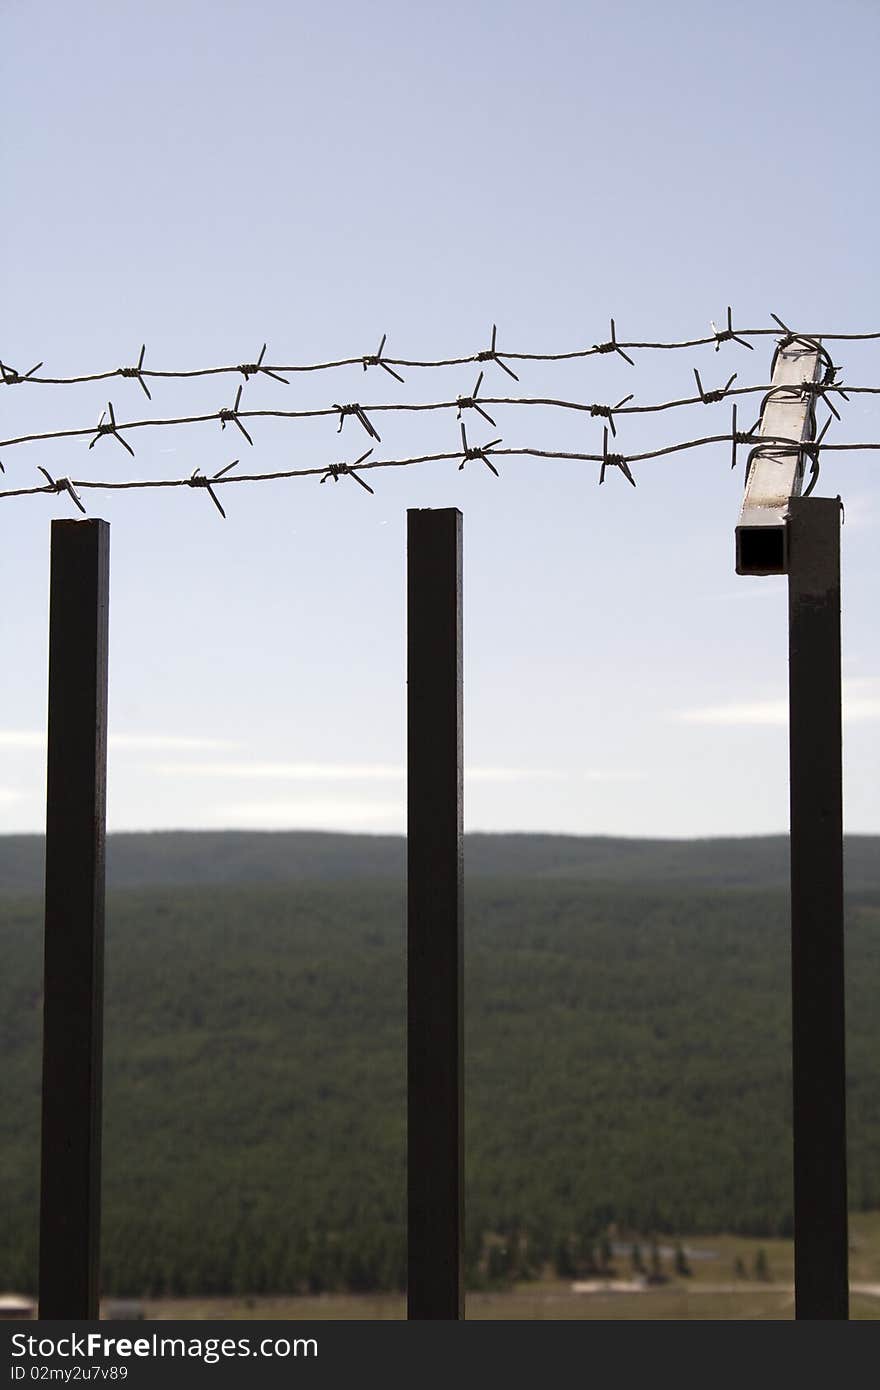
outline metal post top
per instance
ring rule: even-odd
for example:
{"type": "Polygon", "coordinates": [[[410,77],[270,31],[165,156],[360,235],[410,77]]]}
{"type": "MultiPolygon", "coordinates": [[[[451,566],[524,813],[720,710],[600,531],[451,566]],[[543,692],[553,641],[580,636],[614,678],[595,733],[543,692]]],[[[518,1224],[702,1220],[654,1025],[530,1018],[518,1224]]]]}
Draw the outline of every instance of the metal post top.
{"type": "Polygon", "coordinates": [[[450,507],[446,508],[407,508],[407,515],[412,516],[430,514],[463,516],[461,509],[457,507],[450,507]]]}

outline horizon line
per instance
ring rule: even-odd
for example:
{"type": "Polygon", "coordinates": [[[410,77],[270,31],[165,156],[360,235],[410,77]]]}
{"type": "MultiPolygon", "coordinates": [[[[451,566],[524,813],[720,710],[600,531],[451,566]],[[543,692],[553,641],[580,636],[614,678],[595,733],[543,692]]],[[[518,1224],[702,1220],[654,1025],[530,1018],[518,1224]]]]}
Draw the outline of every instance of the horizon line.
{"type": "MultiPolygon", "coordinates": [[[[559,830],[498,830],[470,829],[463,832],[464,837],[536,837],[560,839],[591,839],[669,842],[692,842],[697,841],[790,839],[789,829],[757,832],[721,832],[710,834],[661,835],[648,833],[631,835],[611,832],[582,832],[559,830]]],[[[170,835],[222,835],[273,836],[290,835],[407,840],[407,831],[384,831],[329,829],[317,827],[169,827],[107,830],[106,837],[170,835]]],[[[0,831],[0,841],[15,838],[45,839],[45,831],[25,830],[21,831],[0,831]]],[[[880,838],[879,831],[844,831],[844,839],[861,838],[880,838]]]]}

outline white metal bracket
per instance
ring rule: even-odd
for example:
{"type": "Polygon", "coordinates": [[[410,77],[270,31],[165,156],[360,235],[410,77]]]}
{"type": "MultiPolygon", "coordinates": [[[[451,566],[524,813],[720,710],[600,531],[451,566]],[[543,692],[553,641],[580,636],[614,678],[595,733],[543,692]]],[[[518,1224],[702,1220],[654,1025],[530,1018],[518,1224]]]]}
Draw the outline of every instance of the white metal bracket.
{"type": "Polygon", "coordinates": [[[748,458],[743,506],[736,530],[736,573],[744,575],[786,574],[788,570],[787,512],[790,499],[801,495],[806,454],[800,443],[810,443],[815,437],[815,391],[810,388],[819,381],[823,368],[823,351],[818,341],[794,338],[781,342],[774,359],[770,389],[762,404],[759,434],[767,442],[756,445],[748,458]]]}

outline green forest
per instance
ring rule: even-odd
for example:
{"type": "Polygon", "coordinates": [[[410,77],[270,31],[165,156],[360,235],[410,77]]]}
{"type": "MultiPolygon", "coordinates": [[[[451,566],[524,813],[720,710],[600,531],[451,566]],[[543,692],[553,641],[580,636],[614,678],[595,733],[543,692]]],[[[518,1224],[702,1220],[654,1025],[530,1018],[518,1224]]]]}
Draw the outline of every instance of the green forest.
{"type": "MultiPolygon", "coordinates": [[[[112,836],[107,919],[104,1127],[103,1287],[119,1296],[393,1289],[405,1283],[405,925],[402,841],[383,836],[112,836]]],[[[646,842],[480,835],[466,846],[465,934],[467,1270],[471,1285],[536,1274],[549,1263],[564,1275],[601,1265],[611,1228],[650,1238],[727,1231],[764,1237],[791,1232],[789,945],[785,840],[646,842]]],[[[0,842],[0,1032],[2,1039],[0,1287],[35,1289],[38,1206],[42,924],[39,885],[42,845],[35,837],[0,842]]],[[[880,841],[864,837],[847,846],[848,1109],[850,1207],[880,1208],[880,1022],[874,1002],[880,977],[880,841]]]]}

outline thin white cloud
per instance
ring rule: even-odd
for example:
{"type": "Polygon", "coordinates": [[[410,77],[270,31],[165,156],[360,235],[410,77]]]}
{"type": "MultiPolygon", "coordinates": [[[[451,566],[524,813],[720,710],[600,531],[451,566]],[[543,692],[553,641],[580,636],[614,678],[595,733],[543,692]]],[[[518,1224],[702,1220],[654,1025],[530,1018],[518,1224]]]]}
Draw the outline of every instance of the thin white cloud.
{"type": "MultiPolygon", "coordinates": [[[[258,761],[237,760],[201,761],[175,759],[145,763],[138,770],[166,777],[201,779],[266,781],[401,782],[405,780],[406,768],[404,764],[258,761]]],[[[465,768],[465,781],[474,784],[510,784],[522,782],[579,780],[606,782],[635,780],[645,775],[637,772],[594,769],[571,770],[477,765],[465,768]]],[[[146,752],[177,752],[216,751],[237,746],[229,741],[179,735],[111,734],[109,738],[110,749],[146,752]]],[[[46,749],[46,735],[43,731],[0,730],[0,747],[46,749]]]]}
{"type": "Polygon", "coordinates": [[[683,723],[735,726],[740,725],[786,725],[788,721],[788,703],[786,699],[741,702],[684,710],[673,716],[683,723]]]}
{"type": "MultiPolygon", "coordinates": [[[[737,702],[682,711],[672,717],[683,723],[734,726],[763,725],[786,726],[788,722],[788,697],[782,698],[737,702]]],[[[860,678],[844,680],[842,686],[843,718],[845,723],[863,722],[880,720],[880,681],[860,678]]]]}
{"type": "Polygon", "coordinates": [[[560,770],[494,767],[469,767],[465,766],[465,779],[477,782],[512,782],[530,780],[565,780],[569,774],[560,770]]]}
{"type": "Polygon", "coordinates": [[[512,782],[534,780],[561,781],[582,780],[596,782],[610,782],[640,780],[645,774],[636,771],[589,769],[533,769],[519,768],[465,767],[465,779],[477,782],[512,782]]]}
{"type": "MultiPolygon", "coordinates": [[[[184,750],[216,750],[235,746],[231,741],[178,735],[161,735],[110,733],[108,739],[109,747],[141,751],[184,750]]],[[[0,746],[20,748],[45,748],[47,741],[46,731],[14,730],[0,730],[0,746]]]]}
{"type": "Polygon", "coordinates": [[[647,775],[644,771],[598,771],[589,770],[580,774],[587,781],[607,782],[630,781],[644,780],[647,775]]]}
{"type": "Polygon", "coordinates": [[[293,763],[277,762],[192,762],[173,761],[158,763],[151,770],[170,776],[265,780],[400,780],[405,774],[402,766],[390,764],[345,764],[302,762],[293,763]]]}
{"type": "MultiPolygon", "coordinates": [[[[374,764],[295,762],[194,762],[171,761],[151,765],[151,770],[167,776],[265,780],[342,781],[402,781],[407,774],[403,764],[374,764]]],[[[465,779],[480,782],[512,782],[536,779],[559,780],[568,776],[565,772],[553,770],[477,766],[465,769],[465,779]]],[[[603,778],[605,773],[587,773],[588,777],[603,778]]]]}
{"type": "Polygon", "coordinates": [[[207,738],[196,736],[128,734],[118,734],[110,732],[108,742],[111,747],[135,750],[161,751],[167,749],[194,750],[198,749],[215,750],[234,747],[234,743],[228,740],[207,738]]]}

